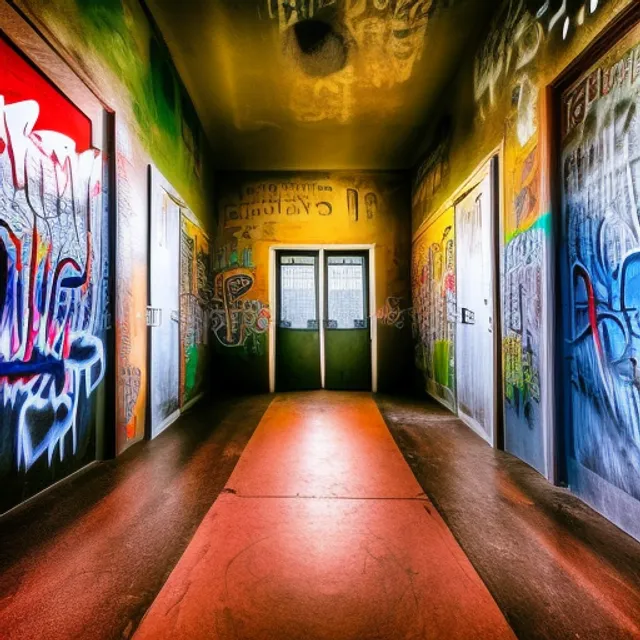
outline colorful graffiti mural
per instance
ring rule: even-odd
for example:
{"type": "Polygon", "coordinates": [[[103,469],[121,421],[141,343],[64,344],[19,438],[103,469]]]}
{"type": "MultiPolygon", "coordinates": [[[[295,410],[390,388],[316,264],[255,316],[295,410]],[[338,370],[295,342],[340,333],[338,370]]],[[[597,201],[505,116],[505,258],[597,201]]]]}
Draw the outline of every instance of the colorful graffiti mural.
{"type": "Polygon", "coordinates": [[[209,239],[202,229],[183,213],[181,221],[180,272],[180,407],[184,405],[198,396],[203,390],[204,377],[208,361],[209,329],[209,315],[207,311],[212,294],[211,260],[209,239]]]}
{"type": "Polygon", "coordinates": [[[505,209],[504,227],[505,237],[503,260],[503,335],[502,339],[504,392],[505,448],[530,464],[542,473],[546,474],[546,439],[542,409],[541,358],[543,323],[543,292],[548,216],[540,215],[540,155],[536,136],[523,148],[519,147],[516,122],[508,130],[509,148],[505,157],[509,167],[505,174],[505,188],[508,205],[505,209]]]}
{"type": "MultiPolygon", "coordinates": [[[[100,152],[91,147],[91,122],[16,52],[6,41],[0,38],[0,169],[1,173],[0,218],[0,478],[7,487],[7,472],[27,472],[40,461],[52,468],[65,468],[60,474],[48,473],[50,482],[95,458],[95,393],[105,374],[104,320],[107,302],[102,280],[107,277],[108,259],[102,201],[102,180],[103,164],[100,152]]],[[[20,499],[3,491],[2,507],[20,499]]]]}
{"type": "Polygon", "coordinates": [[[562,187],[563,207],[562,249],[565,258],[564,273],[565,332],[564,337],[566,396],[569,414],[567,440],[569,483],[579,494],[637,536],[640,530],[629,518],[628,513],[638,513],[638,503],[632,511],[625,493],[640,501],[640,371],[637,366],[640,350],[640,326],[638,322],[640,301],[640,98],[640,28],[636,27],[563,95],[562,187]],[[616,494],[611,485],[621,490],[616,494]]]}
{"type": "Polygon", "coordinates": [[[141,161],[140,150],[124,122],[118,122],[116,135],[117,197],[118,223],[117,228],[116,271],[118,276],[116,282],[116,390],[116,449],[119,454],[133,443],[143,438],[145,434],[147,337],[146,318],[147,284],[147,248],[136,242],[136,238],[145,237],[147,233],[146,218],[138,214],[147,208],[147,168],[141,161]]]}
{"type": "Polygon", "coordinates": [[[454,411],[456,404],[454,354],[456,319],[457,315],[456,306],[455,248],[454,233],[454,211],[451,207],[424,230],[414,242],[412,253],[412,287],[414,330],[416,342],[416,365],[424,374],[427,391],[454,411]]]}
{"type": "Polygon", "coordinates": [[[260,356],[264,351],[263,337],[267,332],[271,316],[268,306],[260,301],[247,298],[254,285],[255,278],[254,273],[246,269],[238,268],[216,274],[214,292],[209,312],[211,329],[219,343],[225,347],[243,347],[250,352],[260,356]]]}

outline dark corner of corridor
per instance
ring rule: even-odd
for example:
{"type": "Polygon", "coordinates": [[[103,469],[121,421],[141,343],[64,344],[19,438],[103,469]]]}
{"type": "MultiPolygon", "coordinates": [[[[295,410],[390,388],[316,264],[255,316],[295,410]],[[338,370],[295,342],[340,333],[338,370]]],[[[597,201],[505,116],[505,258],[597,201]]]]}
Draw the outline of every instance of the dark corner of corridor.
{"type": "Polygon", "coordinates": [[[0,0],[0,640],[640,640],[640,0],[0,0]]]}

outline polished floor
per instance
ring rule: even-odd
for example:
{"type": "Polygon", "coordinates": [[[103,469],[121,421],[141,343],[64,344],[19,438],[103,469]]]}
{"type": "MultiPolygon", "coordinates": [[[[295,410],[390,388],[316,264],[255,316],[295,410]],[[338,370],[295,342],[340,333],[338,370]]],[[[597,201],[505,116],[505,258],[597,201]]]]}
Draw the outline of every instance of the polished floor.
{"type": "Polygon", "coordinates": [[[187,415],[155,441],[139,445],[119,459],[100,464],[0,519],[0,639],[135,638],[333,639],[458,638],[640,638],[640,545],[565,491],[550,485],[524,463],[490,448],[449,413],[427,401],[322,392],[226,399],[187,415]]]}

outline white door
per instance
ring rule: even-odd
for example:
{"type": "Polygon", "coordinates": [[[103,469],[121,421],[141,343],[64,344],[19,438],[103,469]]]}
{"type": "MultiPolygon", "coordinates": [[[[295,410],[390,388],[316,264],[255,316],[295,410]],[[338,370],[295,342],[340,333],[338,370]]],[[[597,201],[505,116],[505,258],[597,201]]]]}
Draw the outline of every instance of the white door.
{"type": "Polygon", "coordinates": [[[179,288],[180,208],[168,190],[168,185],[154,169],[152,176],[150,223],[150,334],[150,388],[151,434],[154,438],[179,416],[179,361],[180,355],[179,332],[179,288]]]}
{"type": "Polygon", "coordinates": [[[492,221],[494,209],[494,203],[492,183],[492,165],[490,161],[473,180],[468,191],[455,205],[455,218],[457,245],[457,295],[458,319],[456,335],[456,365],[458,414],[464,422],[492,445],[494,441],[494,340],[493,320],[494,306],[492,221]]]}

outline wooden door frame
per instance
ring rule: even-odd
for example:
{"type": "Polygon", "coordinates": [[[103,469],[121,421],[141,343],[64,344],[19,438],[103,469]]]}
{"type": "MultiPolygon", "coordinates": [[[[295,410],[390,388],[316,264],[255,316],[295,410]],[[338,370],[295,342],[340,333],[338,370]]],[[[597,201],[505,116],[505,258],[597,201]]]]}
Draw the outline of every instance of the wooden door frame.
{"type": "MultiPolygon", "coordinates": [[[[272,311],[272,319],[269,325],[268,343],[269,347],[269,387],[270,393],[275,393],[276,387],[276,335],[274,315],[277,309],[277,253],[285,251],[318,252],[319,258],[319,276],[318,291],[320,312],[324,308],[322,302],[325,296],[324,285],[325,281],[323,264],[324,265],[325,252],[337,251],[350,252],[368,252],[369,304],[371,356],[371,389],[373,394],[377,392],[378,379],[377,362],[378,358],[377,347],[376,299],[375,278],[375,244],[274,244],[269,247],[269,269],[268,286],[269,306],[272,311]]],[[[320,333],[321,387],[325,389],[325,338],[321,320],[319,321],[320,333]]]]}

